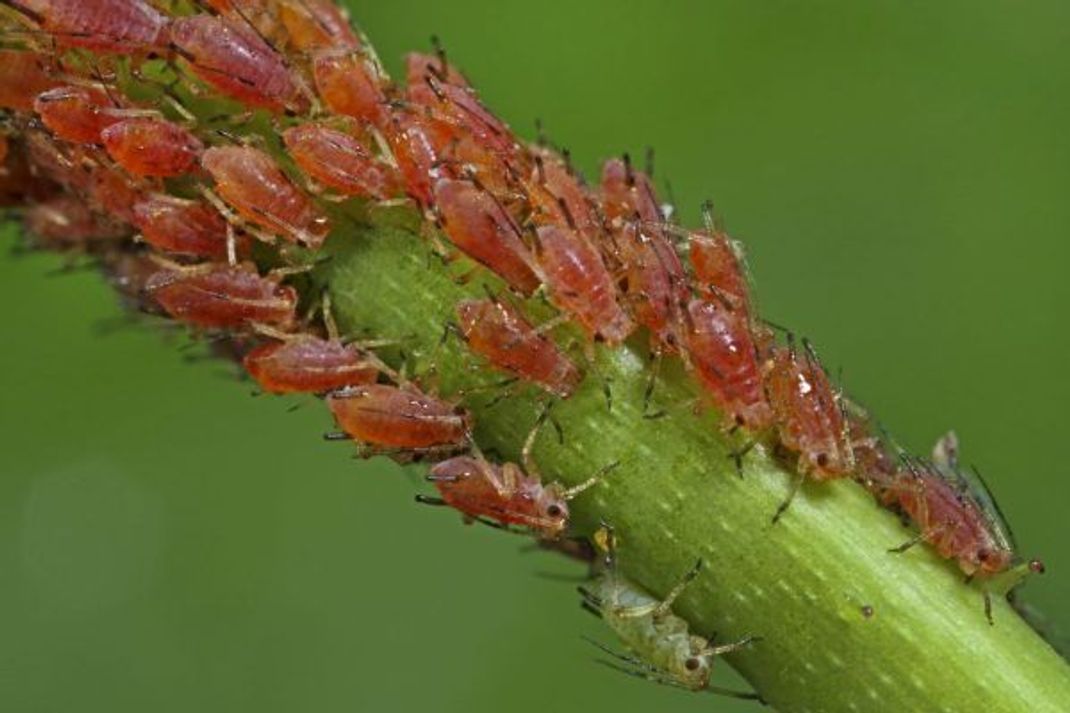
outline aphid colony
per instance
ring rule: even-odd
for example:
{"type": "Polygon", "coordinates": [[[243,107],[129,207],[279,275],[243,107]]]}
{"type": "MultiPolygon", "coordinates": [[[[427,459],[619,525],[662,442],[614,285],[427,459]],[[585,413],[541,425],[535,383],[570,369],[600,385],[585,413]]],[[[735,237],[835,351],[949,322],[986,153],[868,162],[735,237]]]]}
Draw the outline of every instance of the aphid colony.
{"type": "MultiPolygon", "coordinates": [[[[1015,567],[1016,555],[994,508],[962,478],[949,441],[933,461],[909,458],[877,436],[867,416],[838,392],[807,340],[779,339],[756,314],[740,246],[716,225],[709,210],[704,230],[681,229],[667,218],[648,171],[638,170],[627,156],[606,162],[598,186],[589,187],[557,150],[526,144],[489,110],[444,52],[408,55],[404,88],[390,81],[372,50],[331,0],[0,0],[5,32],[18,48],[0,50],[0,106],[5,112],[5,198],[26,205],[25,224],[43,247],[95,254],[130,301],[201,331],[225,333],[255,342],[241,363],[264,392],[322,394],[345,439],[357,442],[364,452],[430,460],[436,502],[456,509],[468,520],[521,529],[551,541],[568,533],[568,500],[599,484],[604,472],[573,489],[542,480],[527,443],[522,465],[489,461],[473,442],[473,416],[463,406],[390,369],[367,344],[344,339],[325,304],[316,321],[293,279],[310,267],[331,230],[331,203],[354,199],[391,204],[412,201],[448,244],[432,239],[445,258],[461,253],[505,284],[501,293],[457,304],[454,328],[474,358],[553,399],[568,399],[583,382],[593,343],[617,346],[641,333],[653,360],[680,358],[723,421],[722,428],[740,441],[737,462],[759,444],[795,467],[798,482],[853,477],[917,529],[917,536],[972,577],[992,577],[1015,567]],[[208,99],[238,105],[232,116],[198,119],[190,107],[208,99]],[[235,127],[269,122],[279,137],[239,141],[235,127]],[[560,316],[540,325],[526,306],[537,292],[560,316]],[[566,321],[588,340],[563,346],[553,334],[566,321]],[[282,266],[264,273],[251,258],[265,249],[282,266]]],[[[705,687],[710,657],[737,645],[716,647],[690,634],[669,608],[625,582],[610,566],[587,598],[656,676],[689,688],[705,687]]]]}

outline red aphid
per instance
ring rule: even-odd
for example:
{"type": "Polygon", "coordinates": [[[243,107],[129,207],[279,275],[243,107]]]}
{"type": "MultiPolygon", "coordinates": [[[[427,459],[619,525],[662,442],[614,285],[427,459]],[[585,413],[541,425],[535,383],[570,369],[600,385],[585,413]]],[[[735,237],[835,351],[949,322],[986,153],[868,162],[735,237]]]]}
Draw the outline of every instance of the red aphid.
{"type": "Polygon", "coordinates": [[[580,371],[551,339],[535,330],[519,311],[507,302],[487,299],[462,301],[456,308],[461,333],[472,351],[484,357],[494,366],[536,384],[560,398],[568,398],[575,390],[582,378],[580,371]]]}
{"type": "Polygon", "coordinates": [[[134,175],[150,177],[175,177],[192,172],[205,145],[186,128],[167,120],[151,118],[136,118],[123,120],[106,128],[101,134],[104,146],[111,157],[126,170],[134,175]]]}
{"type": "Polygon", "coordinates": [[[424,450],[454,447],[460,447],[466,442],[471,426],[469,414],[454,405],[418,391],[413,386],[401,387],[378,384],[369,384],[336,391],[327,397],[327,402],[342,430],[352,439],[366,445],[382,448],[424,450]]]}
{"type": "Polygon", "coordinates": [[[284,58],[251,27],[242,20],[202,14],[178,18],[173,23],[170,34],[172,44],[198,77],[224,94],[247,105],[277,111],[304,112],[310,105],[300,85],[284,58]]]}
{"type": "Polygon", "coordinates": [[[330,231],[329,222],[307,195],[290,181],[269,154],[251,147],[213,147],[202,153],[201,164],[215,181],[217,190],[222,199],[245,219],[289,241],[312,247],[320,246],[330,231]]]}
{"type": "Polygon", "coordinates": [[[64,144],[45,131],[31,128],[23,134],[27,158],[32,174],[40,179],[46,179],[72,191],[83,192],[88,189],[91,179],[91,173],[83,167],[84,152],[83,148],[64,144]]]}
{"type": "MultiPolygon", "coordinates": [[[[136,204],[133,209],[134,218],[133,223],[141,232],[142,238],[145,242],[162,251],[173,254],[211,259],[223,259],[227,257],[228,226],[224,218],[210,205],[204,202],[183,199],[163,194],[155,194],[136,204]]],[[[248,253],[248,238],[238,235],[236,245],[238,256],[248,253]]]]}
{"type": "Polygon", "coordinates": [[[281,0],[278,5],[278,14],[292,46],[299,51],[310,51],[324,49],[343,49],[352,50],[361,48],[361,41],[353,30],[341,7],[331,0],[281,0]]]}
{"type": "Polygon", "coordinates": [[[386,93],[387,82],[374,61],[361,51],[342,50],[322,52],[315,56],[312,63],[314,81],[318,94],[328,109],[335,113],[352,117],[370,124],[385,132],[388,130],[388,101],[386,93]]]}
{"type": "Polygon", "coordinates": [[[153,314],[164,314],[158,305],[146,294],[145,289],[150,278],[159,272],[161,266],[144,251],[120,250],[112,249],[101,253],[99,258],[104,272],[111,286],[116,290],[127,305],[142,312],[153,314]]]}
{"type": "Polygon", "coordinates": [[[379,370],[357,346],[345,344],[337,339],[325,339],[304,333],[284,341],[273,341],[257,347],[244,357],[243,365],[264,391],[277,394],[294,393],[325,393],[346,387],[373,384],[379,375],[379,370]]]}
{"type": "Polygon", "coordinates": [[[688,239],[690,260],[694,269],[696,286],[698,290],[709,298],[724,301],[733,308],[750,314],[749,285],[744,264],[737,245],[724,233],[715,230],[709,234],[692,233],[688,239]]]}
{"type": "Polygon", "coordinates": [[[635,325],[620,303],[615,284],[599,252],[594,245],[575,229],[556,225],[538,227],[536,258],[549,290],[550,299],[558,308],[573,316],[591,337],[614,346],[623,342],[634,329],[635,325]]]}
{"type": "Polygon", "coordinates": [[[40,115],[42,123],[61,139],[80,144],[100,144],[103,130],[125,118],[130,114],[118,106],[107,93],[99,89],[80,86],[62,86],[41,93],[34,102],[34,110],[40,115]]]}
{"type": "Polygon", "coordinates": [[[680,308],[689,296],[688,283],[682,266],[672,247],[660,233],[646,229],[635,220],[613,230],[614,255],[619,264],[618,272],[623,292],[638,322],[649,330],[658,350],[674,350],[680,345],[680,308]]]}
{"type": "Polygon", "coordinates": [[[538,148],[532,152],[533,163],[529,176],[524,185],[530,204],[532,223],[537,226],[554,224],[563,226],[573,225],[589,239],[598,240],[603,232],[601,217],[581,180],[572,170],[566,161],[548,149],[538,148]]]}
{"type": "Polygon", "coordinates": [[[766,387],[769,401],[773,408],[781,444],[788,449],[799,454],[798,465],[800,472],[819,481],[844,476],[854,469],[853,454],[840,404],[826,373],[808,347],[800,360],[792,343],[787,349],[775,348],[766,365],[766,387]]]}
{"type": "Polygon", "coordinates": [[[428,478],[438,490],[445,504],[459,511],[469,520],[486,518],[504,525],[519,525],[530,529],[538,536],[545,539],[556,539],[564,533],[569,522],[568,491],[558,483],[543,484],[537,475],[526,473],[515,463],[494,464],[480,458],[461,456],[435,464],[428,478]]]}
{"type": "Polygon", "coordinates": [[[534,269],[534,259],[520,232],[518,225],[491,194],[474,182],[467,180],[441,179],[434,186],[434,203],[437,208],[439,221],[451,243],[471,258],[487,267],[520,293],[527,295],[532,293],[541,285],[534,269]]]}
{"type": "Polygon", "coordinates": [[[430,69],[421,83],[409,84],[408,97],[413,104],[426,107],[472,135],[478,141],[492,150],[508,155],[518,152],[518,142],[511,129],[480,102],[474,90],[466,85],[459,85],[440,81],[430,69]],[[424,88],[432,90],[429,95],[424,88]]]}
{"type": "Polygon", "coordinates": [[[689,364],[693,367],[707,392],[732,425],[744,426],[756,431],[769,427],[773,414],[764,392],[762,370],[746,316],[712,301],[693,299],[687,305],[684,335],[689,364]]]}
{"type": "Polygon", "coordinates": [[[169,314],[177,320],[195,327],[211,329],[240,328],[254,322],[285,329],[295,324],[298,295],[294,288],[281,284],[274,278],[261,276],[253,263],[246,262],[233,266],[225,264],[204,264],[186,268],[177,266],[159,271],[147,283],[146,292],[169,314]]]}
{"type": "Polygon", "coordinates": [[[167,29],[170,19],[144,0],[4,0],[4,2],[24,14],[57,40],[60,45],[81,47],[100,52],[126,54],[162,51],[167,45],[167,29]]]}
{"type": "Polygon", "coordinates": [[[412,52],[405,56],[407,90],[411,101],[421,106],[432,106],[437,102],[437,98],[426,78],[431,77],[444,84],[449,84],[459,87],[470,87],[467,78],[452,65],[447,62],[443,53],[429,54],[412,52]]]}
{"type": "Polygon", "coordinates": [[[88,166],[90,180],[86,190],[91,206],[127,224],[134,224],[134,206],[141,202],[150,192],[163,190],[159,180],[151,179],[139,181],[133,179],[125,172],[115,166],[106,164],[100,161],[98,155],[88,166]]]}
{"type": "Polygon", "coordinates": [[[29,112],[33,110],[34,102],[38,95],[56,86],[59,82],[53,78],[47,56],[33,52],[17,50],[1,49],[0,54],[0,108],[29,112]]]}
{"type": "Polygon", "coordinates": [[[604,163],[601,184],[601,204],[607,220],[610,224],[620,221],[638,220],[643,223],[661,224],[664,218],[649,176],[645,173],[634,169],[631,164],[630,159],[627,155],[622,159],[613,159],[604,163]]]}
{"type": "Polygon", "coordinates": [[[41,245],[54,250],[91,249],[100,243],[112,243],[129,235],[129,231],[118,224],[94,213],[83,200],[68,194],[31,205],[24,213],[24,223],[27,233],[33,236],[41,245]]]}
{"type": "Polygon", "coordinates": [[[347,196],[368,196],[381,200],[396,196],[402,192],[401,178],[393,168],[375,157],[360,141],[348,134],[321,124],[307,123],[286,130],[282,136],[290,156],[309,177],[347,196]]]}

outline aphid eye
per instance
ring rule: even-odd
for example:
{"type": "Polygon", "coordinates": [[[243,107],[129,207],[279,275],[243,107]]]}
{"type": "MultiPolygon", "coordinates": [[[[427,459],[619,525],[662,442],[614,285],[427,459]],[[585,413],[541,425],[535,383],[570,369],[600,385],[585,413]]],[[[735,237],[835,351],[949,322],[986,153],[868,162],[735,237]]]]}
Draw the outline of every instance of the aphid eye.
{"type": "Polygon", "coordinates": [[[563,510],[560,505],[555,503],[550,505],[547,509],[547,516],[554,518],[559,517],[563,514],[563,510]]]}
{"type": "Polygon", "coordinates": [[[691,657],[686,660],[685,664],[685,668],[689,671],[694,671],[698,670],[701,666],[701,660],[697,657],[691,657]]]}
{"type": "Polygon", "coordinates": [[[977,558],[979,562],[986,562],[990,558],[991,554],[987,549],[980,549],[977,553],[977,558]]]}
{"type": "Polygon", "coordinates": [[[829,459],[828,455],[825,453],[818,453],[816,460],[818,466],[823,467],[827,466],[829,459]]]}

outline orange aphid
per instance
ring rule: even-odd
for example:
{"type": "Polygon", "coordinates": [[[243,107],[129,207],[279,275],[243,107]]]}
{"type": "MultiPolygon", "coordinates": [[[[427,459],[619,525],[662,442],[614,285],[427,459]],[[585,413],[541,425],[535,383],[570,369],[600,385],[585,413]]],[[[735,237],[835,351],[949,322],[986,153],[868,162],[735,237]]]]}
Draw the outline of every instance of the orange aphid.
{"type": "Polygon", "coordinates": [[[174,177],[189,173],[195,166],[205,145],[187,129],[171,121],[153,118],[137,118],[124,120],[107,127],[101,134],[104,146],[111,157],[126,170],[135,175],[151,177],[174,177]]]}
{"type": "Polygon", "coordinates": [[[494,366],[534,383],[561,398],[567,398],[574,392],[582,377],[579,370],[551,339],[535,330],[516,308],[504,301],[487,299],[462,301],[456,308],[461,333],[473,352],[484,357],[494,366]]]}
{"type": "Polygon", "coordinates": [[[776,347],[766,365],[766,385],[769,401],[775,413],[780,442],[786,448],[799,454],[798,467],[801,473],[818,480],[840,477],[849,473],[854,467],[853,454],[841,405],[830,383],[827,375],[807,343],[801,360],[792,341],[787,349],[776,347]]]}
{"type": "Polygon", "coordinates": [[[607,220],[611,223],[636,219],[641,222],[657,224],[663,222],[663,216],[649,177],[646,173],[633,169],[629,156],[625,155],[623,159],[611,159],[604,164],[601,182],[601,204],[607,220]]]}
{"type": "Polygon", "coordinates": [[[694,299],[687,304],[684,334],[689,364],[695,369],[701,382],[719,410],[723,412],[730,424],[760,430],[770,426],[773,415],[763,389],[762,370],[746,316],[742,313],[728,309],[716,302],[694,299]]]}
{"type": "Polygon", "coordinates": [[[337,339],[325,339],[309,334],[301,334],[285,340],[266,343],[249,352],[243,359],[243,365],[264,391],[277,394],[294,393],[324,393],[348,387],[375,383],[380,369],[355,345],[348,345],[337,339]]]}
{"type": "Polygon", "coordinates": [[[430,76],[442,83],[463,87],[469,87],[467,79],[459,70],[445,60],[444,53],[440,52],[435,55],[413,52],[405,55],[406,77],[407,87],[411,99],[416,103],[423,106],[431,105],[436,101],[436,97],[426,82],[426,78],[430,76]]]}
{"type": "Polygon", "coordinates": [[[318,53],[312,61],[313,75],[317,91],[324,103],[332,112],[352,117],[370,124],[385,132],[389,128],[386,89],[387,83],[375,62],[359,50],[333,50],[318,53]]]}
{"type": "Polygon", "coordinates": [[[177,320],[198,328],[240,328],[252,323],[264,324],[284,329],[295,323],[298,294],[294,288],[280,284],[274,277],[262,277],[253,263],[243,263],[232,266],[225,264],[205,264],[186,268],[177,266],[161,270],[150,278],[145,291],[170,315],[177,320]]]}
{"type": "Polygon", "coordinates": [[[82,47],[96,51],[125,54],[163,50],[167,41],[167,29],[170,19],[144,0],[3,0],[7,4],[21,12],[55,38],[60,45],[82,47]]]}
{"type": "Polygon", "coordinates": [[[178,18],[174,22],[170,31],[172,45],[198,77],[224,94],[247,105],[278,111],[287,110],[300,113],[308,108],[309,103],[293,73],[282,56],[261,37],[253,28],[241,20],[202,14],[178,18]]]}
{"type": "MultiPolygon", "coordinates": [[[[157,249],[173,254],[214,259],[221,259],[227,257],[228,226],[223,217],[211,206],[205,202],[182,199],[164,194],[155,194],[136,204],[133,210],[134,218],[133,223],[141,232],[143,240],[157,249]]],[[[248,239],[243,236],[238,236],[237,254],[242,255],[248,252],[248,239]]]]}
{"type": "Polygon", "coordinates": [[[341,8],[331,0],[282,0],[278,5],[279,18],[293,47],[299,51],[309,51],[323,49],[359,49],[361,43],[341,8]]]}
{"type": "Polygon", "coordinates": [[[318,247],[326,237],[330,229],[329,222],[307,195],[292,183],[269,154],[251,147],[213,147],[203,153],[201,163],[215,181],[218,193],[241,217],[291,242],[300,243],[308,247],[318,247]]]}
{"type": "Polygon", "coordinates": [[[473,181],[465,180],[441,179],[434,185],[434,199],[439,221],[451,243],[467,255],[496,273],[512,287],[523,294],[531,294],[539,287],[540,281],[535,272],[533,256],[523,239],[518,225],[491,194],[473,181]]]}
{"type": "Polygon", "coordinates": [[[41,93],[34,102],[34,110],[40,115],[42,122],[59,138],[78,144],[100,144],[103,130],[125,118],[128,114],[114,103],[113,99],[102,90],[80,86],[62,86],[41,93]]]}
{"type": "Polygon", "coordinates": [[[26,51],[2,49],[0,53],[0,108],[11,109],[26,112],[33,111],[34,102],[38,95],[58,84],[48,69],[49,60],[47,56],[33,52],[26,51]]]}
{"type": "Polygon", "coordinates": [[[549,290],[550,299],[560,309],[573,316],[591,337],[615,345],[623,342],[636,326],[620,304],[615,284],[598,251],[583,235],[573,228],[554,225],[538,227],[536,258],[549,290]]]}
{"type": "Polygon", "coordinates": [[[393,168],[377,158],[359,141],[351,135],[320,124],[308,123],[285,130],[282,137],[290,156],[309,177],[348,196],[368,196],[382,200],[396,196],[402,191],[401,179],[393,168]]]}
{"type": "Polygon", "coordinates": [[[128,224],[134,224],[134,206],[143,200],[151,190],[163,190],[158,182],[139,182],[132,179],[128,174],[116,167],[101,162],[98,154],[86,163],[89,179],[86,190],[91,206],[128,224]]]}
{"type": "Polygon", "coordinates": [[[428,108],[463,130],[468,132],[478,141],[492,150],[508,155],[518,152],[518,143],[510,128],[480,102],[474,90],[465,84],[461,85],[439,80],[434,71],[429,68],[422,81],[408,86],[408,98],[414,104],[428,108]]]}
{"type": "Polygon", "coordinates": [[[691,233],[688,240],[690,260],[694,269],[696,286],[698,290],[709,298],[725,301],[734,309],[750,313],[749,286],[745,268],[737,246],[727,235],[719,231],[712,231],[708,234],[691,233]]]}
{"type": "Polygon", "coordinates": [[[471,425],[469,414],[454,405],[420,392],[412,386],[400,387],[378,384],[369,384],[336,391],[327,397],[327,402],[342,430],[352,439],[368,446],[392,449],[427,450],[461,446],[467,440],[471,425]]]}
{"type": "Polygon", "coordinates": [[[648,229],[634,220],[613,230],[614,257],[619,261],[622,289],[638,322],[648,329],[658,349],[677,349],[680,341],[680,307],[689,297],[688,283],[681,263],[671,246],[660,233],[648,229]]]}

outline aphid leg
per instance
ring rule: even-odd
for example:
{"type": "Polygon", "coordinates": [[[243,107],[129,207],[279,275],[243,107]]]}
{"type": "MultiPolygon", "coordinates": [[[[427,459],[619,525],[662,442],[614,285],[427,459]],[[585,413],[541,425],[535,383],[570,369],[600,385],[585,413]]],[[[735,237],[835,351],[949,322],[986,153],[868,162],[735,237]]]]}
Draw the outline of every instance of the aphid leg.
{"type": "Polygon", "coordinates": [[[537,477],[539,476],[539,470],[532,456],[534,445],[540,430],[549,417],[552,406],[552,402],[547,402],[539,414],[523,445],[521,456],[521,462],[526,472],[530,475],[537,477]]]}
{"type": "Polygon", "coordinates": [[[237,265],[237,259],[236,236],[233,224],[227,220],[226,225],[226,247],[228,264],[232,266],[237,265]]]}
{"type": "Polygon", "coordinates": [[[762,441],[769,431],[768,429],[754,435],[750,440],[738,449],[732,451],[728,454],[728,458],[732,459],[735,464],[738,476],[743,479],[743,459],[762,441]]]}
{"type": "Polygon", "coordinates": [[[600,619],[602,618],[602,614],[600,610],[587,601],[581,601],[580,605],[583,610],[592,615],[600,619]]]}
{"type": "Polygon", "coordinates": [[[733,652],[748,647],[753,643],[762,639],[759,637],[747,636],[733,643],[714,646],[710,646],[706,649],[706,653],[712,656],[719,656],[733,652]]]}
{"type": "Polygon", "coordinates": [[[898,546],[889,549],[888,553],[901,554],[906,552],[914,546],[925,540],[925,532],[920,532],[902,544],[898,546]]]}
{"type": "Polygon", "coordinates": [[[683,592],[690,583],[697,577],[703,566],[703,562],[700,558],[695,564],[674,587],[657,607],[652,611],[655,618],[661,617],[669,613],[672,605],[675,601],[683,592]]]}
{"type": "Polygon", "coordinates": [[[415,502],[426,505],[438,507],[447,505],[446,501],[440,498],[421,494],[414,495],[415,502]]]}
{"type": "Polygon", "coordinates": [[[986,589],[982,589],[985,616],[987,621],[990,626],[994,626],[994,621],[992,611],[992,601],[990,592],[986,589]]]}
{"type": "Polygon", "coordinates": [[[655,350],[649,377],[648,377],[643,397],[643,418],[652,420],[661,418],[667,415],[667,412],[663,409],[651,412],[650,407],[653,394],[658,380],[663,359],[663,351],[660,349],[655,350]]]}
{"type": "Polygon", "coordinates": [[[562,491],[562,497],[566,500],[571,500],[603,480],[607,474],[620,465],[620,461],[614,461],[601,468],[591,477],[585,481],[562,491]]]}
{"type": "Polygon", "coordinates": [[[787,498],[780,504],[771,520],[772,524],[776,524],[789,507],[801,488],[806,476],[802,473],[797,473],[794,478],[787,498]]]}

